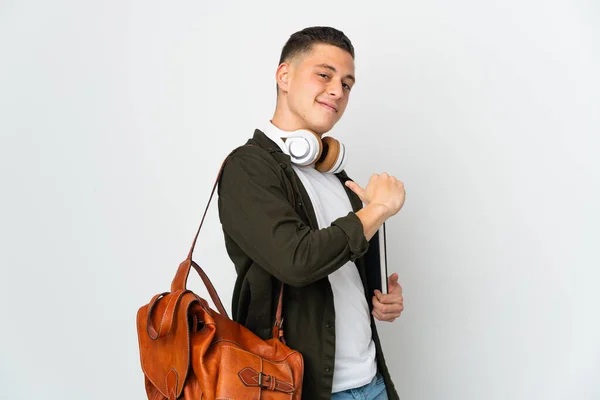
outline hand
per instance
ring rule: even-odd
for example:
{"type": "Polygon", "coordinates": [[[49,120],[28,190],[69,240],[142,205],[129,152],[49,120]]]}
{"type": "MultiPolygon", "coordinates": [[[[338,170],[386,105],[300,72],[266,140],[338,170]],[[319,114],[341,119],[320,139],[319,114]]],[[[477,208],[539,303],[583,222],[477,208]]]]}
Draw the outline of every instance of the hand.
{"type": "Polygon", "coordinates": [[[403,305],[403,300],[402,289],[398,281],[398,274],[394,272],[388,279],[388,294],[384,294],[377,290],[374,291],[375,295],[372,300],[373,304],[373,308],[372,315],[380,321],[392,322],[399,317],[404,308],[403,305]]]}
{"type": "Polygon", "coordinates": [[[346,186],[350,188],[366,205],[373,204],[377,204],[383,206],[386,212],[388,218],[398,213],[404,203],[406,193],[403,182],[399,181],[393,176],[391,176],[384,172],[381,175],[373,174],[370,179],[366,189],[361,188],[358,184],[350,180],[346,181],[346,186]]]}

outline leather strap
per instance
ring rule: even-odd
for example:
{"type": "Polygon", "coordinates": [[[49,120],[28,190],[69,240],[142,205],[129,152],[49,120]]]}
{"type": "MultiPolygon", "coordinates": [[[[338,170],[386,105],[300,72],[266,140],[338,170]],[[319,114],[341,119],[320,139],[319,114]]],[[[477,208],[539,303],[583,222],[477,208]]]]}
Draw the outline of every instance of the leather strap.
{"type": "Polygon", "coordinates": [[[177,290],[179,291],[172,292],[160,322],[158,331],[156,331],[151,318],[153,314],[154,308],[158,300],[169,293],[156,294],[150,302],[148,311],[147,330],[149,337],[154,340],[169,334],[172,327],[176,308],[181,298],[187,291],[183,290],[177,290]]]}
{"type": "MultiPolygon", "coordinates": [[[[155,295],[149,302],[147,316],[147,332],[150,338],[154,340],[161,338],[169,334],[172,328],[176,310],[185,295],[192,292],[188,290],[179,290],[171,293],[166,292],[155,295]],[[157,302],[163,297],[167,297],[165,296],[170,295],[166,308],[162,316],[159,327],[157,331],[152,321],[153,316],[157,302]]],[[[188,304],[192,301],[197,301],[209,314],[208,303],[202,299],[194,295],[194,300],[188,300],[188,304]]],[[[195,329],[196,322],[194,326],[195,329]]]]}
{"type": "MultiPolygon", "coordinates": [[[[229,319],[228,315],[215,288],[206,274],[200,266],[192,260],[193,252],[210,205],[224,168],[225,164],[229,158],[237,149],[229,154],[222,163],[216,178],[207,204],[200,223],[188,254],[186,260],[181,263],[173,280],[171,286],[171,292],[181,291],[187,291],[186,287],[187,281],[191,267],[195,269],[200,276],[220,314],[229,319]]],[[[282,314],[283,292],[283,284],[282,282],[276,314],[276,319],[274,329],[274,338],[284,341],[282,327],[283,323],[282,314]]],[[[252,144],[247,144],[244,146],[255,146],[252,144]]]]}
{"type": "Polygon", "coordinates": [[[274,376],[255,371],[255,370],[249,367],[246,367],[239,372],[238,375],[244,384],[249,387],[259,387],[264,390],[276,391],[290,394],[294,392],[295,390],[294,386],[290,383],[276,379],[274,376]]]}

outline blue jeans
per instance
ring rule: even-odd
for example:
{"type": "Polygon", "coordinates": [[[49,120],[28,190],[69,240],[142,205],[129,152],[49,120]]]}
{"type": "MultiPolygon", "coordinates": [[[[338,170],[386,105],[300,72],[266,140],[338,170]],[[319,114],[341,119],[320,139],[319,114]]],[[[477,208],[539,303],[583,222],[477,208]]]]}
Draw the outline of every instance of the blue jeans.
{"type": "Polygon", "coordinates": [[[364,386],[335,393],[332,393],[331,400],[388,400],[384,379],[378,372],[371,382],[364,386]]]}

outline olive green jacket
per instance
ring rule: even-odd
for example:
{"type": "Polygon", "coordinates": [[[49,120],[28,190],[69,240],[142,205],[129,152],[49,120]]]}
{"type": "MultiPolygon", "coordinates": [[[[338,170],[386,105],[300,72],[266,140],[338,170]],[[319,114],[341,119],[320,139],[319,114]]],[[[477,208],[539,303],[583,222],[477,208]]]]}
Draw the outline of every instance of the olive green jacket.
{"type": "MultiPolygon", "coordinates": [[[[224,166],[218,188],[218,207],[227,251],[236,268],[237,276],[232,302],[233,319],[264,339],[271,338],[281,281],[285,284],[283,305],[284,331],[287,345],[301,353],[304,359],[303,399],[316,400],[330,400],[335,356],[335,313],[333,297],[328,275],[344,265],[349,260],[356,262],[363,283],[368,304],[371,310],[374,286],[369,284],[365,267],[380,268],[376,265],[367,266],[369,243],[365,238],[362,224],[355,212],[362,208],[362,200],[344,185],[355,211],[335,220],[327,229],[319,229],[316,216],[308,195],[293,169],[290,158],[260,130],[256,130],[247,143],[255,146],[241,146],[232,152],[224,166]]],[[[390,399],[399,399],[388,372],[374,320],[371,315],[372,333],[376,348],[378,370],[384,377],[390,399]]],[[[336,174],[342,183],[351,178],[343,171],[336,174]]]]}

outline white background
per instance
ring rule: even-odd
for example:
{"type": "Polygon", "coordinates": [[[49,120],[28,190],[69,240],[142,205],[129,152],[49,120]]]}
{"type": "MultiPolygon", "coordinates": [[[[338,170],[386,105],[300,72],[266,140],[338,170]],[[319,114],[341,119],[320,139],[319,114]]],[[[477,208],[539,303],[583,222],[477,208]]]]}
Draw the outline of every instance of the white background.
{"type": "MultiPolygon", "coordinates": [[[[136,311],[155,294],[168,290],[177,266],[185,257],[222,159],[271,117],[275,106],[275,71],[282,46],[292,33],[310,25],[331,25],[346,32],[355,45],[357,82],[345,115],[331,134],[345,142],[351,154],[347,173],[364,187],[372,173],[386,171],[404,181],[408,195],[404,209],[388,223],[391,270],[399,273],[405,296],[405,311],[397,322],[379,324],[389,365],[402,400],[600,399],[600,255],[600,137],[600,9],[595,1],[476,0],[397,2],[300,1],[26,1],[0,1],[0,227],[0,397],[4,399],[144,399],[135,323],[136,311]]],[[[206,269],[229,309],[235,272],[226,252],[214,202],[194,257],[206,269]]],[[[205,297],[199,278],[192,277],[189,286],[205,297]]]]}

